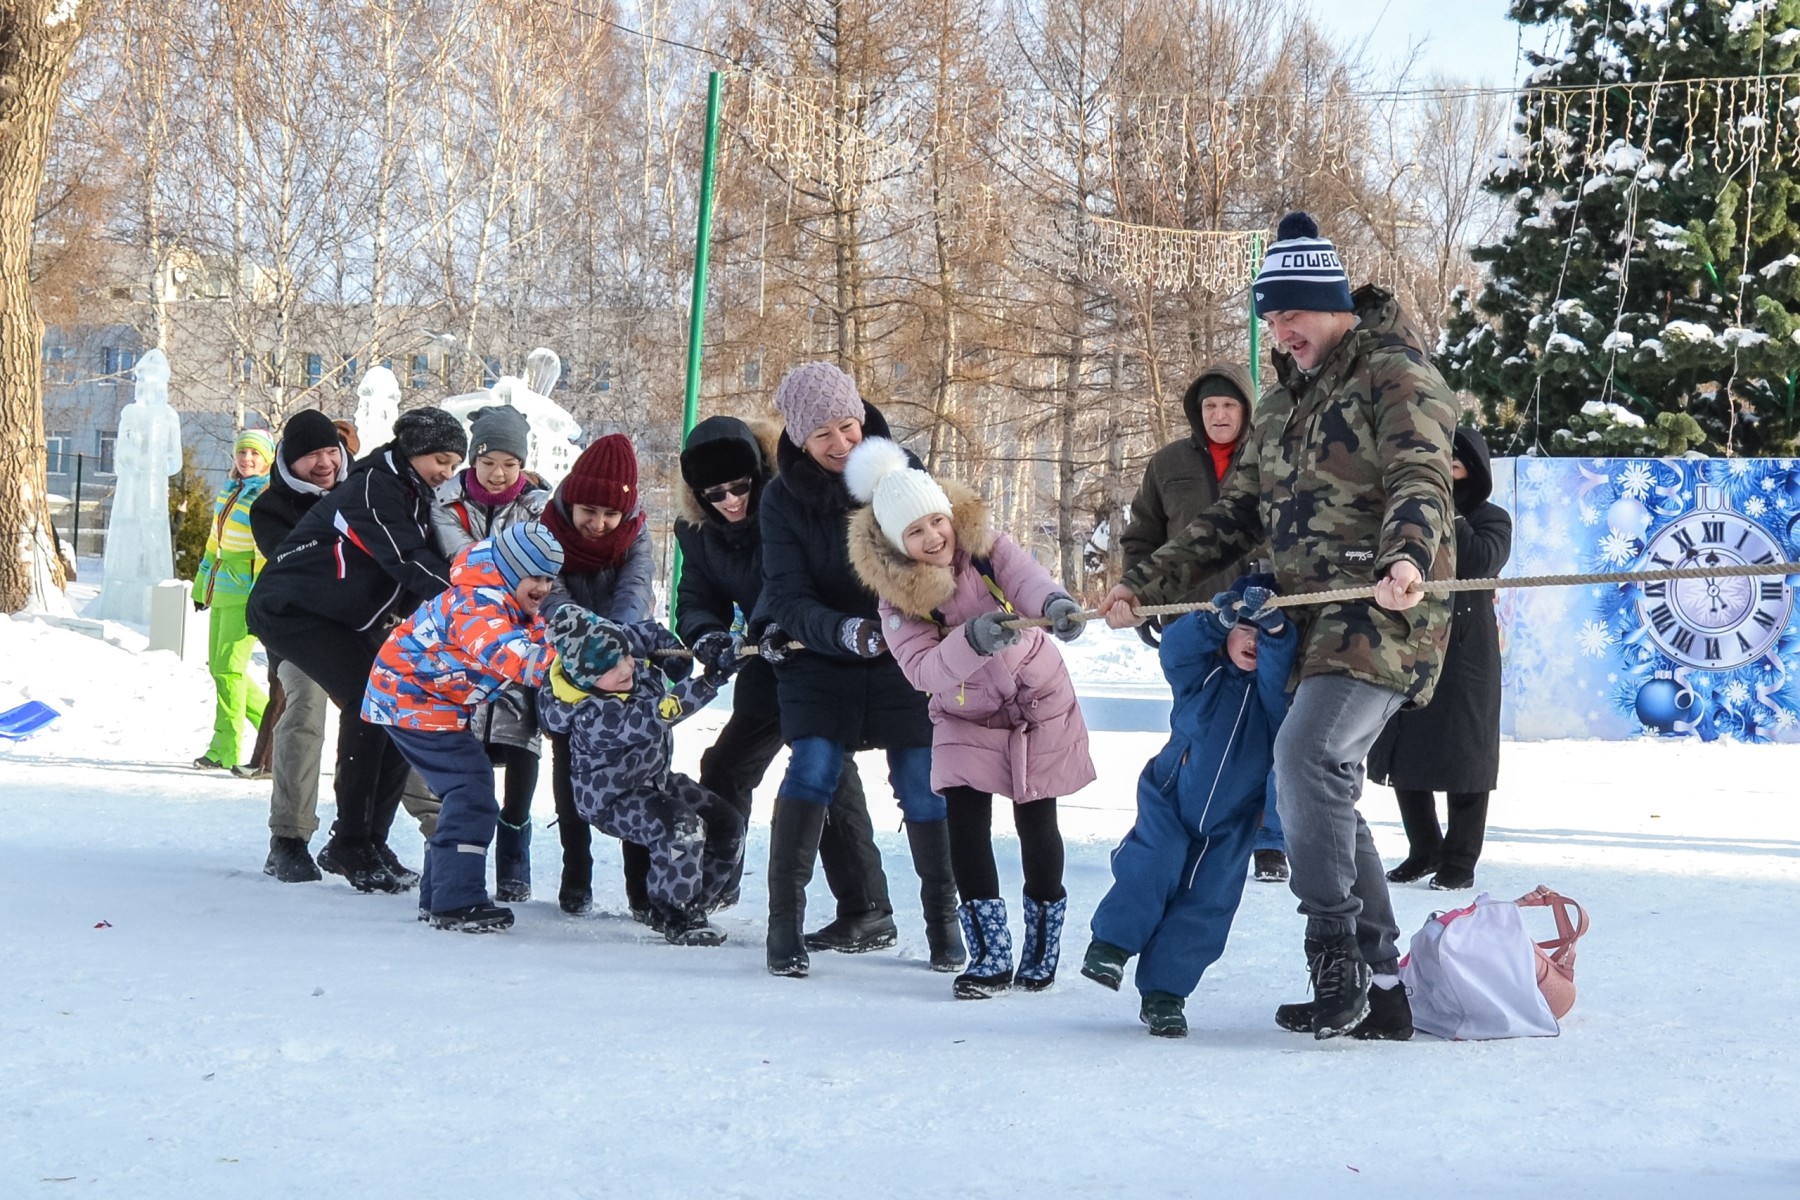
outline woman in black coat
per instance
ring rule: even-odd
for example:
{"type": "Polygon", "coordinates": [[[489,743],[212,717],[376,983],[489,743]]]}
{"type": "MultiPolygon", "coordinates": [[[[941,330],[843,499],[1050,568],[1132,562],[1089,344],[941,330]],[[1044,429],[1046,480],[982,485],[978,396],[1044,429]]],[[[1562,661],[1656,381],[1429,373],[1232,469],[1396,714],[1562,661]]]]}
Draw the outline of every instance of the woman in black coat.
{"type": "Polygon", "coordinates": [[[920,884],[932,969],[958,971],[965,959],[956,907],[944,799],[930,789],[932,728],[925,696],[910,684],[884,645],[875,595],[864,586],[849,562],[848,521],[855,507],[842,474],[850,450],[867,436],[891,436],[882,414],[862,401],[851,378],[833,364],[817,362],[797,366],[782,380],[774,399],[787,425],[778,453],[780,472],[762,494],[763,585],[754,625],[761,632],[763,652],[775,667],[782,733],[791,751],[771,825],[767,962],[771,974],[805,976],[809,967],[802,931],[806,889],[844,759],[859,749],[885,748],[920,884]],[[805,649],[782,653],[795,638],[805,649]]]}
{"type": "MultiPolygon", "coordinates": [[[[1394,787],[1409,843],[1408,857],[1386,874],[1390,882],[1407,883],[1432,875],[1430,886],[1440,890],[1470,889],[1484,838],[1489,792],[1496,786],[1500,745],[1501,661],[1493,591],[1457,592],[1449,643],[1437,689],[1427,707],[1397,713],[1370,750],[1368,777],[1394,787]],[[1434,793],[1445,791],[1449,828],[1439,830],[1434,793]]],[[[1492,479],[1488,449],[1479,431],[1467,427],[1455,433],[1453,467],[1458,579],[1496,577],[1510,556],[1513,523],[1507,511],[1489,501],[1492,479]]]]}
{"type": "Polygon", "coordinates": [[[459,421],[438,409],[419,409],[403,414],[394,425],[394,440],[356,463],[347,478],[304,513],[259,576],[247,609],[247,624],[273,654],[293,664],[327,693],[340,712],[335,784],[337,819],[333,834],[318,856],[318,867],[343,875],[360,891],[399,892],[417,881],[417,875],[401,867],[384,841],[410,770],[383,727],[361,720],[361,705],[371,667],[391,624],[449,586],[449,566],[433,539],[431,514],[434,489],[452,476],[466,454],[467,440],[459,421]]]}
{"type": "MultiPolygon", "coordinates": [[[[732,631],[741,614],[754,614],[762,589],[762,545],[758,515],[762,493],[773,475],[779,429],[764,423],[755,428],[736,417],[717,416],[698,423],[689,435],[679,463],[686,486],[677,496],[680,514],[674,530],[683,558],[676,608],[676,633],[705,663],[736,645],[732,631]]],[[[859,953],[891,946],[898,940],[885,878],[854,759],[847,755],[821,839],[820,860],[839,909],[835,919],[804,939],[809,949],[859,953]]],[[[734,678],[732,715],[711,748],[702,754],[699,782],[732,805],[748,822],[754,792],[783,743],[774,669],[759,657],[748,657],[734,678]]],[[[725,905],[737,902],[736,879],[725,894],[725,905]]]]}

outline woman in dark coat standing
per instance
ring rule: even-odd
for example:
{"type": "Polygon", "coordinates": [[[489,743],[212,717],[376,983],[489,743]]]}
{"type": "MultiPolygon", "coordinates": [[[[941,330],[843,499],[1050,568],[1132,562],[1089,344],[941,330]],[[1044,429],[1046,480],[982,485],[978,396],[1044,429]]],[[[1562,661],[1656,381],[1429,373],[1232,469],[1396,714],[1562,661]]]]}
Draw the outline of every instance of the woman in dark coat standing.
{"type": "Polygon", "coordinates": [[[842,477],[848,454],[866,436],[891,436],[882,414],[861,399],[852,378],[833,364],[813,361],[790,370],[773,398],[787,425],[778,453],[780,472],[764,493],[761,509],[764,584],[755,622],[765,655],[775,667],[783,737],[790,747],[789,765],[778,793],[771,831],[767,965],[773,975],[804,976],[810,968],[802,933],[806,888],[845,757],[861,749],[884,748],[919,878],[932,968],[957,971],[966,959],[956,910],[958,898],[951,872],[945,800],[930,788],[932,729],[925,696],[910,685],[884,643],[875,594],[863,585],[849,562],[848,522],[856,506],[842,477]],[[791,638],[806,648],[783,654],[791,638]]]}
{"type": "MultiPolygon", "coordinates": [[[[1430,886],[1441,891],[1471,888],[1484,837],[1489,794],[1496,785],[1500,745],[1501,661],[1493,591],[1457,592],[1449,643],[1436,692],[1427,707],[1396,713],[1369,752],[1368,777],[1394,787],[1409,843],[1408,857],[1386,874],[1390,881],[1407,884],[1431,874],[1430,886]],[[1445,791],[1449,828],[1440,831],[1434,793],[1445,791]]],[[[1506,510],[1491,502],[1492,480],[1488,449],[1479,431],[1465,427],[1455,433],[1453,468],[1458,579],[1496,577],[1511,555],[1512,521],[1506,510]]]]}
{"type": "MultiPolygon", "coordinates": [[[[733,647],[738,614],[753,615],[762,590],[762,545],[759,512],[763,492],[773,475],[781,429],[763,421],[754,426],[731,416],[716,416],[698,423],[689,434],[679,462],[685,487],[679,492],[675,536],[684,555],[676,606],[676,632],[704,663],[733,647]]],[[[837,918],[805,939],[808,949],[857,953],[893,946],[897,938],[886,882],[853,755],[847,756],[820,843],[820,861],[838,905],[837,918]]],[[[758,657],[748,657],[734,678],[732,716],[701,759],[699,783],[724,799],[748,821],[754,792],[783,743],[774,669],[758,657]]],[[[735,878],[722,903],[735,903],[738,889],[735,878]]]]}

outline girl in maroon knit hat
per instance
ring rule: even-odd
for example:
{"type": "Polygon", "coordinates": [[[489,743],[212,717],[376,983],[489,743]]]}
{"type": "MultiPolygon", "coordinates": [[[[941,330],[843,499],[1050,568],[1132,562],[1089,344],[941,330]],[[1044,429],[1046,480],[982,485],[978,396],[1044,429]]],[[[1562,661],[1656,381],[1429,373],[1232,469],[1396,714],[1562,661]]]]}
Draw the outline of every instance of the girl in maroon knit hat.
{"type": "MultiPolygon", "coordinates": [[[[564,548],[564,568],[542,610],[547,621],[564,603],[573,603],[621,626],[650,620],[655,557],[640,501],[638,461],[629,439],[621,434],[610,434],[595,441],[582,453],[545,508],[541,518],[564,548]]],[[[558,903],[566,913],[578,914],[592,910],[592,858],[589,827],[574,808],[567,738],[551,735],[552,779],[564,863],[558,903]]],[[[646,921],[651,914],[647,888],[649,856],[643,848],[623,842],[627,897],[634,916],[646,921]]]]}

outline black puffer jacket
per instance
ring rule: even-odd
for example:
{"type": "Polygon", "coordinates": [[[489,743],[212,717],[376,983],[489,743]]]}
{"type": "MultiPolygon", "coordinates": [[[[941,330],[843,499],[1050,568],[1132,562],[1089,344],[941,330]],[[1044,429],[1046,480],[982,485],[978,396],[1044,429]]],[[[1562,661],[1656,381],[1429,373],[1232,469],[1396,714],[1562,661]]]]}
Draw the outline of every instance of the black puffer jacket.
{"type": "MultiPolygon", "coordinates": [[[[1368,760],[1369,779],[1403,789],[1470,793],[1491,791],[1496,785],[1500,750],[1501,663],[1494,591],[1456,592],[1451,627],[1441,678],[1427,707],[1403,711],[1392,718],[1372,748],[1368,760]]],[[[1457,579],[1496,577],[1510,557],[1512,519],[1504,509],[1490,501],[1492,478],[1488,447],[1478,431],[1464,427],[1455,431],[1454,454],[1467,467],[1467,478],[1454,484],[1457,579]]]]}
{"type": "Polygon", "coordinates": [[[359,631],[377,629],[449,587],[449,565],[437,548],[432,533],[432,492],[392,444],[379,448],[355,464],[347,480],[308,510],[261,572],[246,612],[250,630],[262,637],[289,615],[322,617],[359,631]]]}
{"type": "MultiPolygon", "coordinates": [[[[848,523],[855,506],[840,475],[827,472],[784,436],[777,451],[780,472],[764,493],[759,510],[763,541],[763,590],[751,628],[755,632],[771,621],[809,648],[776,669],[784,741],[823,736],[853,749],[929,747],[933,735],[925,696],[909,683],[889,653],[863,660],[842,647],[838,632],[850,617],[879,621],[876,595],[864,587],[849,560],[848,523]]],[[[864,437],[891,437],[888,425],[878,410],[865,402],[864,437]]]]}
{"type": "Polygon", "coordinates": [[[682,454],[683,479],[691,482],[680,492],[680,514],[674,532],[683,555],[682,575],[677,592],[677,633],[688,646],[709,632],[729,631],[734,621],[734,606],[748,616],[754,613],[762,590],[762,538],[759,515],[762,496],[773,473],[773,436],[766,443],[748,423],[733,417],[710,417],[693,428],[682,454]],[[746,476],[752,481],[748,512],[740,522],[728,522],[698,496],[693,479],[708,487],[746,476]]]}

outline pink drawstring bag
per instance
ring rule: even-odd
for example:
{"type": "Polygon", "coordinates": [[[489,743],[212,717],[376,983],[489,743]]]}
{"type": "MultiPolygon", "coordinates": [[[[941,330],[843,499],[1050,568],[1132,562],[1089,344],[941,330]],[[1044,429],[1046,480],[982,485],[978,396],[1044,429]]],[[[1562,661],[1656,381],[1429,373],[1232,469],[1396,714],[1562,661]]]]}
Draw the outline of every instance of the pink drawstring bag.
{"type": "Polygon", "coordinates": [[[1468,907],[1432,916],[1412,939],[1408,955],[1400,963],[1399,974],[1408,991],[1415,1027],[1436,1036],[1457,1040],[1555,1036],[1560,1032],[1558,1020],[1574,1003],[1574,943],[1587,929],[1586,916],[1574,902],[1541,887],[1518,902],[1496,900],[1484,893],[1468,907]],[[1525,929],[1521,907],[1550,907],[1558,920],[1559,938],[1538,946],[1525,929]],[[1579,928],[1570,922],[1566,910],[1572,906],[1580,916],[1579,928]]]}
{"type": "Polygon", "coordinates": [[[1553,1015],[1560,1021],[1573,1007],[1577,994],[1574,976],[1577,940],[1589,930],[1589,917],[1578,903],[1541,885],[1516,902],[1520,908],[1543,907],[1552,910],[1558,933],[1556,938],[1534,944],[1537,983],[1553,1015]],[[1568,914],[1572,907],[1579,919],[1572,922],[1568,914]]]}

